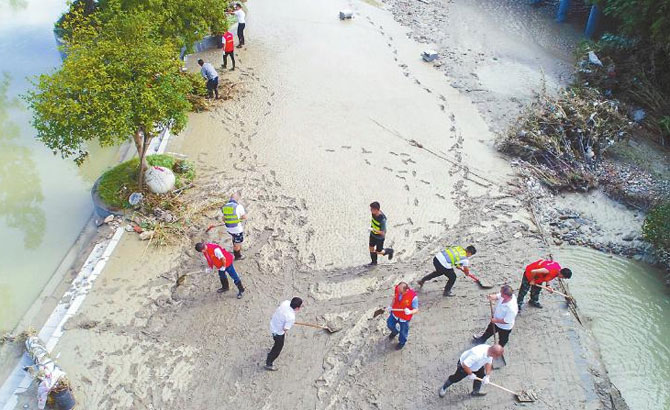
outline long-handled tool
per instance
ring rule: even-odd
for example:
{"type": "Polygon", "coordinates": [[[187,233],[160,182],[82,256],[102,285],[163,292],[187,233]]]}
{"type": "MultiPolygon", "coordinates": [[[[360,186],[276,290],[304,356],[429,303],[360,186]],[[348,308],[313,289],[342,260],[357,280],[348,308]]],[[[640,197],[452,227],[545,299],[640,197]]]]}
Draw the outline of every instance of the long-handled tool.
{"type": "Polygon", "coordinates": [[[384,313],[389,311],[404,312],[404,309],[396,309],[378,308],[373,314],[373,318],[375,318],[384,313]]]}
{"type": "Polygon", "coordinates": [[[483,282],[477,277],[474,274],[470,273],[465,273],[464,271],[464,274],[478,284],[481,288],[485,289],[489,289],[493,287],[494,286],[485,281],[483,282]]]}
{"type": "Polygon", "coordinates": [[[328,326],[324,326],[322,325],[309,323],[301,322],[296,322],[293,324],[303,326],[310,327],[327,330],[329,333],[333,333],[338,331],[342,329],[340,328],[336,328],[328,326]]]}
{"type": "MultiPolygon", "coordinates": [[[[519,402],[533,402],[538,399],[536,393],[531,390],[525,391],[527,390],[522,390],[518,393],[499,385],[489,381],[488,384],[507,392],[513,394],[519,402]]],[[[483,379],[479,378],[480,377],[475,377],[476,380],[483,382],[483,379]]]]}
{"type": "MultiPolygon", "coordinates": [[[[495,317],[494,316],[494,308],[493,303],[494,302],[489,299],[491,318],[495,317]]],[[[492,323],[494,327],[494,340],[495,344],[498,344],[498,333],[496,329],[495,328],[496,325],[492,323]]],[[[504,355],[501,355],[501,358],[505,367],[507,364],[504,355]]]]}
{"type": "Polygon", "coordinates": [[[534,286],[544,289],[552,293],[555,293],[564,297],[567,299],[572,300],[574,300],[575,299],[571,296],[560,292],[552,288],[550,288],[546,286],[535,284],[534,286]]]}

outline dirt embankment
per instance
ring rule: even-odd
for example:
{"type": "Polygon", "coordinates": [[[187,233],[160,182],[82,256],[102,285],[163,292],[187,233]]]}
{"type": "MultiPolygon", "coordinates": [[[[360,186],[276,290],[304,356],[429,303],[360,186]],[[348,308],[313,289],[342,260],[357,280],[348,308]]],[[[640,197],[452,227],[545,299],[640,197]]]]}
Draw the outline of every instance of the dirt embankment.
{"type": "MultiPolygon", "coordinates": [[[[493,135],[471,99],[444,81],[444,75],[418,59],[421,49],[388,12],[367,3],[338,1],[329,7],[307,0],[299,0],[289,9],[277,9],[275,2],[259,0],[249,5],[247,48],[237,51],[237,71],[219,73],[237,80],[244,92],[213,112],[192,115],[188,129],[171,143],[169,150],[189,155],[199,166],[198,188],[185,195],[224,196],[238,189],[249,212],[244,248],[247,258],[235,265],[247,289],[243,300],[216,293],[217,276],[203,273],[204,263],[190,245],[146,251],[137,238],[126,236],[55,350],[74,384],[82,409],[116,408],[363,409],[512,408],[515,404],[511,395],[487,387],[488,396],[472,400],[467,382],[457,384],[443,400],[436,391],[452,371],[461,352],[470,347],[471,334],[481,331],[490,317],[484,291],[462,275],[455,286],[456,298],[442,298],[443,279],[428,283],[419,293],[421,312],[413,319],[408,345],[398,353],[388,340],[383,317],[371,319],[374,309],[388,305],[394,284],[403,279],[412,284],[432,268],[432,257],[443,245],[472,243],[480,250],[473,260],[475,272],[494,284],[518,286],[521,267],[531,259],[549,253],[525,203],[525,188],[505,161],[493,149],[493,135]],[[320,322],[336,317],[344,328],[335,334],[297,327],[290,331],[275,373],[261,368],[271,342],[267,323],[278,302],[296,295],[305,299],[301,320],[320,322]],[[397,250],[395,259],[367,269],[368,203],[378,199],[389,219],[388,244],[397,250]],[[339,8],[353,8],[356,18],[343,22],[336,20],[339,8]]],[[[524,311],[518,319],[506,353],[507,366],[496,370],[492,379],[513,389],[533,388],[541,397],[535,408],[626,408],[613,402],[612,389],[590,335],[567,310],[563,299],[545,294],[545,309],[524,311]]],[[[215,230],[205,235],[205,225],[189,227],[192,241],[207,239],[229,244],[226,233],[215,230]]],[[[203,58],[218,62],[219,52],[202,54],[203,58]]],[[[22,401],[31,405],[34,391],[28,391],[22,401]]],[[[446,32],[465,35],[457,25],[446,32]]]]}

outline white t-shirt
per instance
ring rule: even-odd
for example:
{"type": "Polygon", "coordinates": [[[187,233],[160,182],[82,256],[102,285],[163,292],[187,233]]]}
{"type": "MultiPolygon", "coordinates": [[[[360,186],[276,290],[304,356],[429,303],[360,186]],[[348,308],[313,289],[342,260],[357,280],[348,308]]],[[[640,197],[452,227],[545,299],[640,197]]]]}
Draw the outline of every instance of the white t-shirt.
{"type": "Polygon", "coordinates": [[[234,15],[236,16],[238,24],[245,24],[245,12],[241,9],[239,10],[234,11],[234,15]]]}
{"type": "Polygon", "coordinates": [[[228,232],[232,234],[238,234],[243,232],[243,221],[241,220],[242,216],[246,214],[244,207],[242,205],[238,203],[236,207],[236,214],[240,220],[240,222],[234,227],[227,227],[227,232],[228,232]]]}
{"type": "Polygon", "coordinates": [[[290,307],[290,301],[285,299],[279,306],[274,313],[271,319],[270,324],[270,329],[272,334],[281,335],[285,333],[284,329],[290,329],[294,325],[295,321],[295,313],[294,309],[290,307]]]}
{"type": "Polygon", "coordinates": [[[494,313],[494,318],[498,319],[502,319],[507,323],[503,324],[499,323],[494,324],[501,329],[507,330],[511,330],[514,325],[515,319],[518,313],[518,307],[516,295],[512,295],[512,298],[508,302],[504,303],[499,292],[498,297],[498,301],[495,308],[494,313]]]}
{"type": "Polygon", "coordinates": [[[470,368],[473,372],[477,371],[488,363],[488,364],[492,364],[493,358],[487,355],[488,350],[490,346],[486,344],[482,344],[474,347],[464,352],[460,357],[460,363],[470,368]]]}
{"type": "MultiPolygon", "coordinates": [[[[451,262],[442,252],[437,253],[435,256],[438,260],[444,267],[448,269],[452,269],[451,262]]],[[[469,261],[467,257],[465,257],[460,259],[460,266],[465,267],[469,266],[469,261]]]]}

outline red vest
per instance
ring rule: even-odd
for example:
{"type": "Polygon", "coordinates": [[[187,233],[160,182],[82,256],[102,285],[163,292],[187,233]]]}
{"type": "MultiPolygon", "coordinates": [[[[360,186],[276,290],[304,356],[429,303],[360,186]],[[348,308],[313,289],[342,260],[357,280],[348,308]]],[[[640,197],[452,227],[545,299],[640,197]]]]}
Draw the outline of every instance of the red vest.
{"type": "MultiPolygon", "coordinates": [[[[396,284],[395,291],[395,295],[393,300],[392,309],[403,309],[407,308],[412,309],[412,301],[416,295],[415,291],[411,289],[407,289],[407,290],[402,296],[401,300],[398,300],[399,294],[399,288],[396,284]]],[[[392,314],[396,317],[403,320],[410,321],[413,315],[407,315],[401,311],[393,311],[392,314]]]]}
{"type": "Polygon", "coordinates": [[[227,32],[223,34],[223,44],[224,52],[233,52],[234,50],[234,38],[232,33],[228,32],[227,32]]]}
{"type": "Polygon", "coordinates": [[[537,283],[548,282],[552,280],[557,277],[561,270],[561,266],[557,262],[553,261],[545,260],[541,259],[526,266],[525,271],[525,276],[528,281],[533,280],[533,275],[531,274],[531,270],[545,268],[550,272],[547,274],[537,274],[535,281],[537,283]]]}
{"type": "Polygon", "coordinates": [[[217,244],[213,243],[207,243],[203,253],[205,257],[210,268],[215,267],[219,269],[225,268],[231,265],[233,260],[233,256],[228,252],[217,244]],[[215,249],[220,249],[224,257],[224,260],[219,259],[214,253],[215,249]]]}

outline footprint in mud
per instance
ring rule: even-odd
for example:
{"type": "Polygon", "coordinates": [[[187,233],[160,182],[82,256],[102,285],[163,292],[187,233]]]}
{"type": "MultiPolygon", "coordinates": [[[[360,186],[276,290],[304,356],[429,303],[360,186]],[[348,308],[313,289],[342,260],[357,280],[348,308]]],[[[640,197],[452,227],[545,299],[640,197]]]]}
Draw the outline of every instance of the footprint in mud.
{"type": "Polygon", "coordinates": [[[446,108],[444,104],[439,104],[439,106],[443,112],[444,110],[445,112],[446,108]]]}
{"type": "Polygon", "coordinates": [[[398,156],[398,154],[392,151],[389,151],[389,153],[395,156],[398,156]]]}
{"type": "Polygon", "coordinates": [[[410,233],[411,232],[407,229],[405,229],[404,234],[405,237],[409,237],[410,233]]]}
{"type": "Polygon", "coordinates": [[[341,148],[346,149],[350,149],[353,147],[346,145],[342,145],[341,148]]]}
{"type": "Polygon", "coordinates": [[[422,179],[419,181],[427,185],[428,185],[432,184],[428,181],[422,179]]]}
{"type": "Polygon", "coordinates": [[[430,88],[424,87],[424,90],[429,93],[432,93],[432,90],[428,89],[430,88]]]}
{"type": "Polygon", "coordinates": [[[402,152],[404,153],[400,153],[401,156],[405,156],[408,157],[411,155],[407,153],[402,152]]]}
{"type": "Polygon", "coordinates": [[[275,94],[274,90],[270,95],[270,96],[274,96],[275,94]]]}
{"type": "Polygon", "coordinates": [[[439,95],[439,99],[446,102],[447,101],[445,96],[443,95],[439,95]]]}
{"type": "Polygon", "coordinates": [[[453,124],[450,128],[451,133],[452,132],[456,132],[456,128],[453,124]]]}
{"type": "Polygon", "coordinates": [[[417,174],[415,170],[412,170],[412,176],[415,177],[416,177],[416,173],[417,174]]]}
{"type": "Polygon", "coordinates": [[[408,165],[410,163],[416,164],[416,163],[413,159],[409,158],[405,160],[402,160],[402,162],[406,165],[408,165]]]}
{"type": "Polygon", "coordinates": [[[266,102],[268,106],[271,106],[273,104],[269,101],[266,102]]]}
{"type": "Polygon", "coordinates": [[[415,83],[419,85],[421,85],[421,82],[417,79],[415,79],[415,83]]]}
{"type": "Polygon", "coordinates": [[[327,149],[324,151],[329,152],[335,152],[335,150],[331,149],[327,149]]]}
{"type": "Polygon", "coordinates": [[[276,171],[272,170],[270,170],[270,174],[274,177],[276,176],[276,171]]]}
{"type": "Polygon", "coordinates": [[[369,154],[373,152],[371,151],[366,150],[363,146],[361,149],[362,149],[362,154],[369,154]]]}
{"type": "Polygon", "coordinates": [[[382,168],[388,171],[393,172],[393,169],[385,166],[382,168]]]}
{"type": "Polygon", "coordinates": [[[449,117],[452,122],[455,122],[455,117],[454,113],[450,113],[449,117]]]}
{"type": "Polygon", "coordinates": [[[404,189],[407,191],[410,191],[410,189],[409,185],[405,184],[407,185],[404,185],[404,189]]]}
{"type": "Polygon", "coordinates": [[[438,193],[434,194],[439,198],[444,200],[445,198],[446,200],[446,197],[438,193]]]}
{"type": "Polygon", "coordinates": [[[405,180],[406,182],[406,177],[399,175],[396,174],[395,177],[399,179],[405,180]]]}
{"type": "Polygon", "coordinates": [[[264,116],[266,116],[270,115],[271,112],[269,111],[265,113],[264,112],[264,116]]]}
{"type": "Polygon", "coordinates": [[[371,165],[370,161],[369,161],[366,159],[364,160],[367,165],[371,165]]]}
{"type": "Polygon", "coordinates": [[[394,56],[394,61],[396,62],[399,60],[395,57],[394,56]]]}
{"type": "Polygon", "coordinates": [[[416,197],[414,200],[414,205],[417,206],[419,205],[419,201],[416,197]]]}
{"type": "Polygon", "coordinates": [[[254,161],[255,160],[257,160],[257,156],[258,158],[257,154],[253,154],[254,161]]]}
{"type": "Polygon", "coordinates": [[[398,173],[401,174],[405,174],[409,172],[406,170],[399,170],[398,173]]]}
{"type": "Polygon", "coordinates": [[[403,73],[405,77],[409,77],[409,74],[411,73],[407,72],[403,72],[403,73]]]}
{"type": "Polygon", "coordinates": [[[394,55],[397,55],[397,49],[394,49],[393,52],[394,55]]]}

